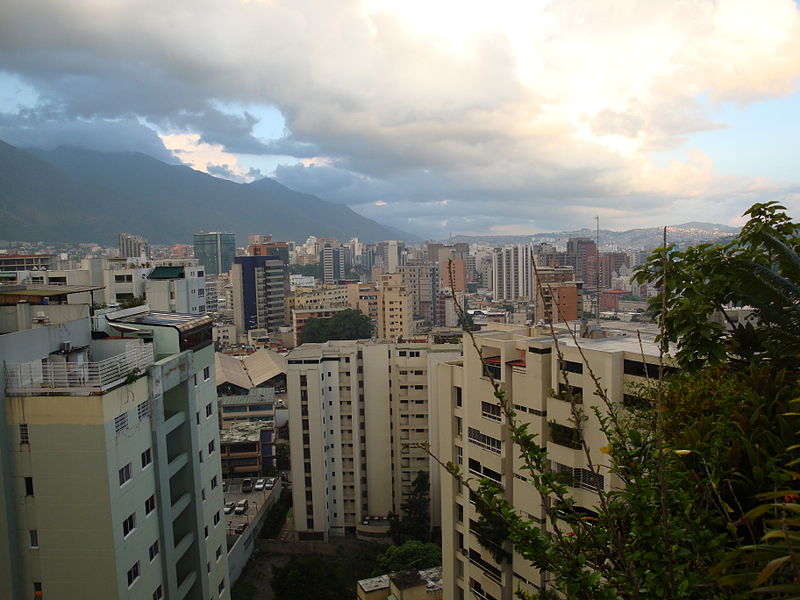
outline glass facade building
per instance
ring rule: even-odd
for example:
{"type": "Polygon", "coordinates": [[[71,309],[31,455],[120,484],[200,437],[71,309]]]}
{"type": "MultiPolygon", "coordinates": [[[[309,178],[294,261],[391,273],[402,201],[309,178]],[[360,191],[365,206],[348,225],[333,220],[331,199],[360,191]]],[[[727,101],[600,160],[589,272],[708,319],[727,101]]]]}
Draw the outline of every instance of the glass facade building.
{"type": "Polygon", "coordinates": [[[233,233],[212,232],[210,233],[198,233],[194,235],[194,253],[200,264],[205,267],[206,274],[217,275],[229,272],[232,266],[235,253],[235,237],[233,233]]]}

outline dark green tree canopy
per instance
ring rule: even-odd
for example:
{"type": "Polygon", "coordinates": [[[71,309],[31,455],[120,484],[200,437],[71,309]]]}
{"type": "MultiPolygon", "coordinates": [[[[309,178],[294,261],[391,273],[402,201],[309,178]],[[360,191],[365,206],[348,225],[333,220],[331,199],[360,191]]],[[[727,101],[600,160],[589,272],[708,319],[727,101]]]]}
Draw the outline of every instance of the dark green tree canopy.
{"type": "Polygon", "coordinates": [[[368,339],[372,337],[372,326],[368,317],[356,309],[347,309],[337,313],[332,318],[318,319],[309,319],[302,328],[299,343],[321,343],[331,340],[343,340],[368,339]]]}
{"type": "Polygon", "coordinates": [[[442,565],[441,547],[433,543],[426,543],[416,540],[410,540],[401,545],[389,547],[386,551],[377,557],[379,566],[377,575],[412,569],[420,570],[442,565]]]}

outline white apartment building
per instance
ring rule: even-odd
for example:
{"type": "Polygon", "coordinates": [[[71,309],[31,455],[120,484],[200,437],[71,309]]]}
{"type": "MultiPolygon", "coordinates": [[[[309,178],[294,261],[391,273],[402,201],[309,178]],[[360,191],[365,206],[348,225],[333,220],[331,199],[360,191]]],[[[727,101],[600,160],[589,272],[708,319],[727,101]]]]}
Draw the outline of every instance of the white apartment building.
{"type": "Polygon", "coordinates": [[[330,536],[353,534],[365,537],[386,537],[389,512],[400,513],[418,471],[427,471],[431,474],[432,523],[439,524],[438,470],[431,468],[431,459],[423,449],[406,447],[408,443],[430,441],[430,432],[438,429],[439,413],[427,390],[436,384],[436,365],[460,356],[460,345],[408,343],[400,344],[370,341],[330,341],[324,344],[305,344],[288,354],[287,380],[295,529],[299,539],[326,539],[330,536]]]}
{"type": "Polygon", "coordinates": [[[180,266],[157,266],[149,273],[145,283],[145,292],[147,304],[154,310],[199,315],[208,312],[206,301],[205,267],[199,266],[180,266]]]}
{"type": "MultiPolygon", "coordinates": [[[[599,475],[588,469],[585,453],[572,440],[573,424],[571,406],[565,399],[566,385],[560,370],[552,338],[537,332],[532,338],[527,328],[476,333],[476,339],[486,361],[486,367],[500,383],[521,421],[528,424],[528,432],[546,441],[552,468],[571,476],[571,494],[589,515],[597,503],[597,489],[609,490],[616,484],[608,470],[608,456],[599,450],[607,444],[592,407],[602,405],[589,374],[588,364],[603,383],[612,402],[622,404],[631,398],[631,384],[642,383],[646,371],[651,377],[657,372],[658,349],[651,335],[644,334],[642,348],[635,334],[602,332],[606,337],[579,340],[586,362],[569,336],[558,337],[570,385],[588,420],[584,424],[584,435],[594,465],[599,465],[599,475]]],[[[463,359],[440,365],[438,371],[439,449],[441,460],[457,463],[466,477],[482,477],[494,480],[503,488],[506,499],[525,517],[547,529],[541,498],[531,484],[519,456],[519,449],[512,445],[505,421],[475,349],[466,343],[463,359]]],[[[497,563],[473,532],[479,515],[467,489],[450,476],[443,475],[441,481],[445,597],[457,599],[477,597],[487,600],[512,600],[516,589],[534,593],[547,585],[547,574],[538,572],[506,542],[506,549],[512,556],[510,562],[497,563]]]]}
{"type": "Polygon", "coordinates": [[[88,306],[67,304],[23,305],[0,307],[0,360],[6,364],[0,375],[0,597],[15,600],[30,598],[87,599],[230,599],[211,327],[210,318],[149,311],[142,307],[90,317],[88,306]],[[46,312],[46,325],[38,325],[31,317],[32,310],[46,312]]]}
{"type": "Polygon", "coordinates": [[[521,298],[533,299],[534,281],[535,277],[532,264],[531,249],[529,244],[520,244],[512,246],[495,249],[492,256],[492,288],[494,301],[513,300],[521,298]]]}

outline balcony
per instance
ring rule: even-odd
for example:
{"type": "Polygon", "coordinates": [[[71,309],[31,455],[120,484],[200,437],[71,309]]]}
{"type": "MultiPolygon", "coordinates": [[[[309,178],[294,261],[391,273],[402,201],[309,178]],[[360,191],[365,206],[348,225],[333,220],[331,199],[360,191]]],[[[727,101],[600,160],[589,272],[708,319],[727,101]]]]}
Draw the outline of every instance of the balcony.
{"type": "Polygon", "coordinates": [[[71,394],[75,395],[103,393],[130,380],[154,363],[153,344],[140,344],[129,348],[124,352],[96,362],[78,362],[56,361],[51,358],[23,363],[6,364],[6,394],[16,396],[56,394],[71,394]]]}

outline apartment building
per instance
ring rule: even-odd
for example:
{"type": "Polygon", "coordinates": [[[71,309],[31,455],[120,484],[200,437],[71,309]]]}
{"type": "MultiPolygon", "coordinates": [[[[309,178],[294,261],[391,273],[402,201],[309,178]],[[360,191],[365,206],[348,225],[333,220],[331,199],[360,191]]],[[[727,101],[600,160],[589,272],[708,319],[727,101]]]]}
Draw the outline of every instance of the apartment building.
{"type": "Polygon", "coordinates": [[[145,284],[145,294],[148,305],[154,310],[200,315],[207,312],[206,297],[205,268],[201,266],[179,266],[157,266],[148,275],[145,284]]]}
{"type": "Polygon", "coordinates": [[[412,325],[411,300],[408,294],[407,287],[403,284],[401,275],[396,273],[381,275],[380,282],[380,290],[378,302],[378,337],[385,339],[407,339],[411,333],[412,325]]]}
{"type": "Polygon", "coordinates": [[[128,233],[120,233],[118,237],[119,257],[124,258],[137,257],[150,258],[150,247],[148,242],[142,237],[128,233]]]}
{"type": "Polygon", "coordinates": [[[439,429],[439,412],[427,393],[436,380],[436,365],[460,356],[460,346],[448,344],[394,343],[370,341],[330,341],[323,344],[305,344],[288,354],[287,382],[295,527],[299,539],[326,539],[330,536],[354,534],[364,537],[386,537],[388,530],[388,514],[400,512],[417,472],[426,471],[431,474],[432,522],[439,523],[438,470],[431,468],[431,459],[423,449],[406,447],[409,443],[430,441],[430,432],[439,429]]]}
{"type": "Polygon", "coordinates": [[[242,335],[252,329],[266,329],[271,332],[284,325],[284,299],[288,291],[288,271],[280,258],[267,256],[242,256],[235,257],[231,275],[234,321],[238,334],[242,335]]]}
{"type": "MultiPolygon", "coordinates": [[[[658,349],[652,333],[644,333],[641,347],[637,337],[619,332],[595,332],[597,339],[578,339],[586,361],[571,338],[562,334],[559,341],[569,382],[563,380],[552,338],[526,328],[479,332],[475,338],[486,362],[485,371],[476,349],[466,344],[463,358],[438,366],[439,451],[441,460],[458,463],[466,477],[487,477],[500,485],[507,500],[524,516],[547,529],[541,498],[533,487],[505,426],[505,421],[486,374],[490,373],[501,385],[521,421],[528,425],[528,432],[546,441],[551,467],[569,477],[572,495],[589,516],[598,502],[597,489],[611,490],[615,483],[609,471],[608,457],[599,450],[606,445],[593,407],[604,408],[589,374],[589,367],[600,377],[611,401],[622,405],[631,398],[631,386],[644,381],[645,373],[657,373],[658,349]],[[582,404],[585,437],[593,464],[599,466],[599,473],[588,468],[585,453],[575,441],[571,405],[566,399],[567,385],[582,404]]],[[[479,515],[467,489],[450,476],[441,477],[443,549],[443,574],[447,596],[458,600],[475,596],[489,600],[512,600],[517,589],[533,593],[547,586],[547,574],[538,572],[506,542],[511,561],[498,563],[474,534],[479,515]]]]}
{"type": "Polygon", "coordinates": [[[411,308],[413,319],[425,322],[430,325],[438,324],[437,319],[437,298],[440,291],[440,276],[438,263],[430,264],[406,264],[397,268],[411,300],[411,308]]]}
{"type": "Polygon", "coordinates": [[[0,418],[0,598],[116,599],[230,599],[216,408],[211,321],[208,317],[152,312],[141,307],[89,317],[88,306],[64,304],[30,306],[25,303],[0,308],[0,360],[4,361],[0,418]],[[39,324],[31,318],[32,309],[46,314],[46,324],[39,324]]]}

